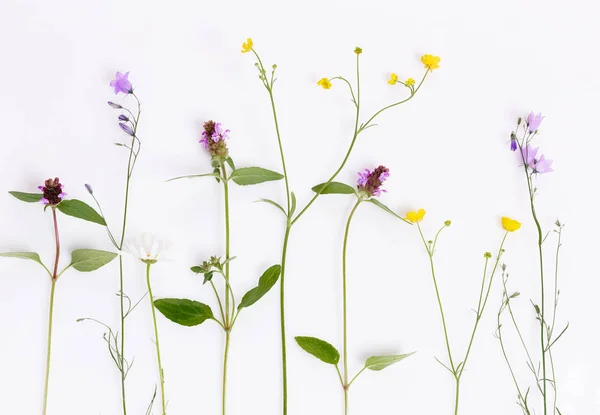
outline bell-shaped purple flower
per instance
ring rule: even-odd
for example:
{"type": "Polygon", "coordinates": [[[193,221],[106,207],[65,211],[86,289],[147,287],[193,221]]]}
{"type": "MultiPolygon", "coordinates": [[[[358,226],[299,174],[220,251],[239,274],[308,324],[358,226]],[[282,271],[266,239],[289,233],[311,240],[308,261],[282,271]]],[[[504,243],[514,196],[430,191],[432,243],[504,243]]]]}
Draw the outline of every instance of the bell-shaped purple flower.
{"type": "Polygon", "coordinates": [[[531,170],[533,174],[541,174],[546,173],[554,171],[551,166],[553,161],[545,159],[545,155],[541,155],[538,159],[537,155],[539,148],[532,148],[529,143],[525,148],[522,149],[522,157],[525,164],[531,170]]]}
{"type": "Polygon", "coordinates": [[[128,79],[129,71],[124,74],[117,72],[114,80],[109,85],[114,88],[115,95],[121,92],[125,94],[129,94],[133,92],[133,88],[131,83],[128,79]]]}
{"type": "Polygon", "coordinates": [[[120,128],[126,133],[131,136],[134,136],[134,133],[132,129],[128,124],[122,122],[120,123],[119,124],[120,128]]]}
{"type": "Polygon", "coordinates": [[[510,147],[511,151],[516,151],[517,149],[517,142],[515,138],[511,138],[511,143],[510,147]]]}
{"type": "Polygon", "coordinates": [[[530,133],[534,133],[537,129],[538,130],[544,117],[543,117],[541,113],[535,114],[533,111],[528,115],[527,120],[527,126],[530,133]]]}

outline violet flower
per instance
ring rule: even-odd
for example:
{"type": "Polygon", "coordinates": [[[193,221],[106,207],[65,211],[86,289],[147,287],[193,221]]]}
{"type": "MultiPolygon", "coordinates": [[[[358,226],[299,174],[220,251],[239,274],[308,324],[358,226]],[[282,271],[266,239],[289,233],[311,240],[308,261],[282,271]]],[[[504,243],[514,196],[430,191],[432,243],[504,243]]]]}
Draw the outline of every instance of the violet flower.
{"type": "Polygon", "coordinates": [[[122,121],[128,122],[129,120],[129,119],[126,115],[122,114],[121,113],[118,117],[119,120],[122,121]]]}
{"type": "Polygon", "coordinates": [[[63,200],[66,194],[63,190],[63,186],[60,182],[58,176],[54,179],[49,179],[45,181],[43,186],[38,186],[38,189],[42,190],[43,194],[42,202],[46,205],[56,206],[63,200]]]}
{"type": "Polygon", "coordinates": [[[389,176],[389,169],[381,165],[371,172],[368,168],[363,172],[358,173],[358,191],[367,197],[376,197],[380,196],[381,192],[386,192],[381,187],[383,183],[389,176]]]}
{"type": "Polygon", "coordinates": [[[200,143],[202,143],[204,147],[211,155],[215,159],[219,159],[223,161],[228,157],[228,150],[226,141],[229,137],[230,129],[224,129],[221,123],[216,123],[211,120],[204,123],[204,129],[200,143]]]}
{"type": "Polygon", "coordinates": [[[107,101],[108,105],[115,109],[122,109],[123,107],[121,105],[111,101],[107,101]]]}
{"type": "Polygon", "coordinates": [[[510,147],[511,151],[516,151],[517,149],[517,142],[515,138],[511,138],[511,145],[510,147]]]}
{"type": "Polygon", "coordinates": [[[131,127],[128,125],[122,122],[120,123],[119,124],[120,128],[126,133],[131,136],[134,136],[134,133],[131,127]]]}
{"type": "Polygon", "coordinates": [[[540,126],[543,119],[544,118],[541,113],[535,114],[534,112],[530,112],[530,113],[527,118],[527,125],[530,133],[534,133],[539,127],[540,126]]]}
{"type": "Polygon", "coordinates": [[[133,93],[133,88],[131,83],[128,79],[129,71],[124,74],[117,72],[114,80],[109,85],[114,88],[115,95],[121,92],[127,94],[133,93]]]}
{"type": "Polygon", "coordinates": [[[551,172],[554,170],[551,168],[552,160],[547,160],[543,154],[537,159],[537,154],[540,147],[532,148],[530,144],[526,144],[528,145],[522,150],[522,156],[526,166],[531,169],[533,174],[541,174],[551,172]]]}

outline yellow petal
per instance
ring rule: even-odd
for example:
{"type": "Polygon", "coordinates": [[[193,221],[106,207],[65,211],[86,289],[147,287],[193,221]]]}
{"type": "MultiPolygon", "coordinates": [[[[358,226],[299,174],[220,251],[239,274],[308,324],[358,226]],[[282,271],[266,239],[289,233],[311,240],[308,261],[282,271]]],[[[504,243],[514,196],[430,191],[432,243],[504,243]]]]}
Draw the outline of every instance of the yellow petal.
{"type": "Polygon", "coordinates": [[[322,78],[316,83],[320,86],[325,89],[329,89],[333,86],[332,85],[328,78],[322,78]]]}
{"type": "Polygon", "coordinates": [[[397,83],[398,78],[397,74],[393,73],[390,74],[390,79],[388,80],[388,84],[393,85],[397,83]]]}
{"type": "Polygon", "coordinates": [[[431,71],[435,69],[439,68],[440,57],[432,55],[426,54],[421,57],[421,61],[424,65],[425,67],[431,71]]]}
{"type": "Polygon", "coordinates": [[[420,209],[417,211],[411,211],[407,213],[405,219],[413,223],[416,223],[422,221],[426,213],[424,209],[420,209]]]}
{"type": "Polygon", "coordinates": [[[415,85],[415,80],[413,78],[409,78],[405,81],[405,85],[408,87],[415,85]]]}
{"type": "Polygon", "coordinates": [[[250,52],[253,48],[253,42],[251,38],[247,38],[246,42],[244,43],[243,43],[241,52],[244,53],[250,52]]]}
{"type": "Polygon", "coordinates": [[[521,227],[521,223],[516,220],[506,217],[502,217],[501,221],[503,229],[504,229],[509,232],[513,232],[517,230],[521,227]]]}

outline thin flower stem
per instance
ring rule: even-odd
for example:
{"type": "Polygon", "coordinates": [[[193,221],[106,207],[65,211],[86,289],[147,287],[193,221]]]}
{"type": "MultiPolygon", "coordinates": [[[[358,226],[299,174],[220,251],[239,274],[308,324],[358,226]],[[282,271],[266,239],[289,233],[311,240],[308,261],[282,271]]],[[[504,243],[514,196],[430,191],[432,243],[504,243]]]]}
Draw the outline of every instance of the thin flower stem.
{"type": "MultiPolygon", "coordinates": [[[[127,373],[125,367],[126,363],[125,358],[125,332],[126,334],[125,320],[127,313],[125,309],[124,284],[123,262],[123,258],[120,254],[119,259],[119,283],[121,340],[119,356],[121,376],[121,395],[123,415],[127,415],[126,394],[125,380],[127,373]]],[[[138,115],[133,129],[133,133],[127,168],[124,204],[121,237],[117,249],[122,250],[125,240],[128,212],[130,184],[133,166],[137,157],[134,153],[133,149],[136,139],[137,130],[141,113],[140,101],[134,96],[138,104],[138,115]]]]}
{"type": "Polygon", "coordinates": [[[348,371],[348,352],[347,329],[347,247],[350,225],[353,217],[357,209],[361,202],[361,199],[358,199],[351,211],[348,218],[345,230],[344,236],[342,256],[342,267],[343,289],[343,369],[344,390],[345,400],[345,414],[348,414],[348,393],[349,386],[348,378],[349,380],[348,371]]]}
{"type": "Polygon", "coordinates": [[[433,254],[430,249],[428,244],[423,234],[420,226],[417,221],[417,227],[422,240],[428,254],[433,281],[442,322],[443,327],[446,346],[450,365],[453,373],[456,378],[457,372],[453,361],[450,344],[446,322],[442,304],[437,283],[435,272],[435,268],[433,258],[433,254]]]}
{"type": "Polygon", "coordinates": [[[282,362],[283,411],[283,415],[287,415],[288,400],[287,395],[287,350],[286,335],[285,312],[285,277],[287,253],[287,249],[291,228],[290,218],[288,216],[286,224],[286,229],[283,242],[281,264],[280,287],[280,318],[281,340],[282,362]]]}
{"type": "Polygon", "coordinates": [[[57,279],[58,264],[60,256],[60,242],[57,218],[56,209],[53,205],[52,209],[54,233],[55,233],[55,240],[56,252],[53,272],[51,278],[51,288],[49,306],[48,333],[47,344],[46,370],[45,377],[44,395],[43,402],[43,415],[45,415],[47,411],[47,406],[49,385],[49,381],[51,358],[52,328],[53,328],[53,316],[55,292],[55,286],[57,279]]]}
{"type": "Polygon", "coordinates": [[[226,337],[224,354],[223,363],[223,371],[222,394],[222,415],[226,415],[226,395],[227,373],[228,355],[229,351],[230,339],[230,331],[229,328],[226,332],[226,337]]]}
{"type": "Polygon", "coordinates": [[[146,267],[146,278],[149,297],[152,314],[153,323],[154,329],[158,368],[160,385],[161,393],[162,415],[166,415],[166,406],[164,384],[164,372],[162,366],[158,332],[155,309],[154,304],[154,299],[151,286],[150,277],[150,273],[151,265],[149,262],[146,267]]]}
{"type": "Polygon", "coordinates": [[[218,302],[221,315],[223,322],[225,321],[225,316],[224,311],[220,297],[216,288],[212,280],[212,279],[209,281],[212,287],[218,302]]]}
{"type": "Polygon", "coordinates": [[[226,337],[223,361],[222,390],[222,414],[226,415],[226,397],[227,375],[227,367],[230,342],[230,334],[234,311],[235,310],[230,310],[230,292],[232,301],[235,302],[230,285],[230,224],[229,201],[229,192],[227,172],[225,165],[221,167],[222,172],[224,191],[225,227],[226,260],[225,269],[225,317],[224,326],[226,337]]]}

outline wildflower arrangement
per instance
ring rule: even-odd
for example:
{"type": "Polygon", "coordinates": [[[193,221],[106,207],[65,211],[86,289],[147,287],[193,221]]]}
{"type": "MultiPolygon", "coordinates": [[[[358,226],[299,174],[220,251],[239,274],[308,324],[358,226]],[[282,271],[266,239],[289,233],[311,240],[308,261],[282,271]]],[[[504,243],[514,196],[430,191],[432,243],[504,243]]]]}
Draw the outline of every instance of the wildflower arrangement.
{"type": "Polygon", "coordinates": [[[91,321],[102,326],[108,352],[119,373],[119,400],[123,415],[127,415],[128,409],[126,380],[133,363],[126,351],[127,318],[144,298],[148,296],[153,327],[157,380],[146,415],[150,415],[158,395],[160,415],[167,415],[168,411],[159,327],[156,310],[169,321],[188,327],[198,326],[207,321],[216,323],[223,331],[224,341],[221,376],[221,414],[226,415],[229,353],[238,317],[262,298],[279,282],[279,310],[282,377],[281,381],[282,415],[288,415],[288,376],[288,329],[286,319],[286,285],[288,245],[295,226],[321,195],[352,195],[352,202],[340,216],[346,216],[342,239],[341,275],[342,319],[340,326],[342,337],[341,351],[326,340],[306,335],[295,335],[294,339],[301,349],[334,368],[343,393],[344,414],[349,415],[350,388],[364,371],[380,371],[411,356],[414,352],[370,356],[357,371],[349,367],[348,310],[351,301],[347,294],[352,278],[347,252],[352,221],[361,206],[373,205],[401,222],[404,229],[412,228],[417,232],[426,253],[440,318],[446,358],[436,360],[452,375],[454,392],[452,414],[459,415],[461,382],[490,298],[500,272],[502,300],[497,316],[496,336],[517,392],[517,402],[524,415],[543,414],[562,414],[558,408],[558,390],[552,348],[569,327],[557,330],[558,282],[558,263],[563,224],[556,220],[554,232],[557,236],[551,309],[547,303],[548,285],[543,246],[551,232],[544,231],[536,212],[537,181],[539,176],[553,171],[551,163],[534,144],[544,116],[532,112],[524,119],[518,118],[516,130],[510,134],[510,147],[525,175],[532,221],[537,233],[537,249],[539,260],[540,299],[532,302],[534,315],[539,325],[539,363],[531,346],[526,342],[512,305],[520,292],[509,294],[507,266],[502,262],[508,235],[521,229],[521,222],[506,216],[502,217],[497,225],[504,230],[497,251],[483,253],[483,270],[475,315],[465,352],[458,354],[452,346],[447,317],[439,288],[435,256],[442,231],[451,226],[451,220],[444,221],[430,240],[421,227],[427,212],[421,208],[400,214],[380,201],[380,196],[387,191],[390,170],[381,164],[358,172],[356,183],[346,184],[337,179],[353,154],[356,143],[382,113],[406,103],[415,97],[430,74],[440,67],[440,57],[428,54],[422,55],[423,75],[415,79],[390,73],[387,85],[401,87],[399,97],[370,114],[363,115],[360,65],[363,48],[355,47],[355,79],[340,75],[320,78],[315,84],[327,91],[341,85],[350,96],[354,118],[350,143],[340,162],[326,180],[314,186],[303,203],[292,189],[277,111],[275,92],[277,65],[265,66],[252,40],[248,38],[242,45],[241,53],[253,56],[259,79],[267,93],[280,160],[280,172],[257,166],[238,167],[232,158],[235,134],[221,122],[206,120],[197,139],[206,157],[206,167],[199,172],[176,177],[168,180],[207,178],[222,191],[224,245],[215,252],[200,252],[202,260],[190,267],[190,271],[199,277],[214,295],[213,306],[194,299],[193,293],[183,298],[165,298],[153,292],[151,276],[154,266],[167,260],[167,244],[146,234],[136,238],[129,238],[127,227],[133,174],[140,154],[142,142],[138,134],[142,107],[127,73],[117,72],[110,85],[115,95],[124,97],[122,102],[108,101],[108,106],[117,111],[116,121],[126,140],[115,142],[116,146],[126,150],[128,155],[124,179],[125,188],[118,232],[109,224],[96,193],[90,184],[83,184],[96,208],[78,199],[69,199],[59,178],[48,179],[33,193],[10,191],[11,195],[24,202],[36,204],[51,212],[55,243],[55,259],[49,268],[35,252],[0,252],[0,257],[26,259],[38,263],[50,277],[47,355],[42,414],[46,415],[48,404],[54,303],[56,282],[69,267],[81,272],[91,272],[109,263],[118,256],[118,298],[119,320],[117,329],[95,317],[81,318],[77,321],[91,321]],[[231,252],[231,239],[238,230],[231,227],[231,217],[236,211],[229,197],[235,186],[251,186],[283,179],[285,193],[258,200],[276,208],[281,215],[283,235],[279,261],[261,272],[254,287],[241,296],[234,286],[241,280],[235,260],[240,253],[231,252]],[[77,249],[72,252],[69,264],[59,271],[61,252],[58,219],[59,213],[103,226],[115,252],[95,249],[77,249]],[[128,256],[144,266],[147,293],[135,303],[125,292],[127,279],[124,272],[124,263],[128,256]],[[507,320],[518,336],[532,378],[528,383],[518,377],[513,357],[505,339],[503,322],[507,320]],[[535,402],[530,393],[532,389],[541,402],[535,402]]]}

